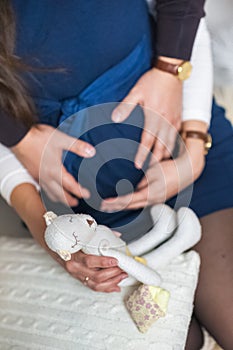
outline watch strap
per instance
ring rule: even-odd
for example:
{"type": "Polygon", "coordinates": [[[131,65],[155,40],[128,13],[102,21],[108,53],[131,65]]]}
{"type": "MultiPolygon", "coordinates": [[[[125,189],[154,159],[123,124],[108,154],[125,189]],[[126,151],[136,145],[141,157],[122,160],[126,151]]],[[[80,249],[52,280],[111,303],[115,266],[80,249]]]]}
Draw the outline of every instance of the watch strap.
{"type": "Polygon", "coordinates": [[[186,131],[182,131],[181,134],[182,139],[185,140],[188,138],[190,138],[199,139],[204,141],[205,153],[206,154],[207,154],[212,145],[212,139],[210,134],[208,133],[201,132],[201,131],[188,130],[186,131]]]}
{"type": "MultiPolygon", "coordinates": [[[[155,67],[160,70],[170,73],[174,75],[178,75],[178,69],[180,65],[181,64],[174,64],[158,59],[157,60],[155,64],[155,67]]],[[[182,64],[184,61],[181,63],[182,64]]]]}

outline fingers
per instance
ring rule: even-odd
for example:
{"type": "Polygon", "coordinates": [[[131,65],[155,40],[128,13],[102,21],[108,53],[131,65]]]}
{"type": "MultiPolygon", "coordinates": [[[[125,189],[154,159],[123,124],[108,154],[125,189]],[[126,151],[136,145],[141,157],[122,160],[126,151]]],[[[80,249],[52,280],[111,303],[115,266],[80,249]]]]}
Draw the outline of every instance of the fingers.
{"type": "Polygon", "coordinates": [[[142,133],[141,140],[139,145],[138,150],[135,157],[135,167],[139,169],[141,169],[155,141],[155,137],[149,132],[148,132],[144,129],[142,133]]]}
{"type": "Polygon", "coordinates": [[[101,210],[103,211],[110,212],[129,209],[137,209],[145,207],[148,203],[148,189],[147,187],[135,192],[124,196],[120,196],[115,198],[109,198],[103,201],[101,205],[101,210]]]}
{"type": "Polygon", "coordinates": [[[137,187],[137,191],[141,190],[146,187],[148,187],[148,181],[146,176],[145,175],[139,183],[138,183],[137,187]]]}
{"type": "Polygon", "coordinates": [[[120,292],[121,289],[120,288],[118,285],[121,281],[128,277],[129,276],[125,273],[121,273],[121,274],[104,282],[101,283],[97,283],[91,279],[89,281],[88,286],[93,290],[99,292],[111,293],[112,292],[120,292]]]}
{"type": "Polygon", "coordinates": [[[78,199],[73,196],[80,198],[90,198],[90,192],[85,188],[80,185],[70,173],[69,174],[63,165],[61,169],[62,174],[60,179],[59,173],[55,174],[49,183],[42,183],[43,187],[50,199],[56,202],[60,202],[66,205],[73,207],[78,205],[78,199]]]}
{"type": "Polygon", "coordinates": [[[61,140],[62,144],[62,148],[70,151],[82,157],[92,157],[94,156],[96,152],[94,147],[86,142],[67,135],[63,133],[61,140]]]}
{"type": "Polygon", "coordinates": [[[133,88],[125,98],[114,110],[112,114],[112,120],[115,122],[123,122],[129,116],[136,106],[137,105],[142,103],[140,94],[137,91],[137,89],[133,88]]]}
{"type": "Polygon", "coordinates": [[[117,267],[118,265],[118,263],[117,259],[109,257],[100,256],[85,254],[81,252],[78,253],[80,254],[74,254],[74,260],[89,269],[98,268],[104,268],[117,267]]]}
{"type": "Polygon", "coordinates": [[[49,184],[45,183],[46,184],[40,183],[43,187],[44,190],[46,194],[52,201],[57,202],[63,203],[66,205],[73,207],[77,205],[78,205],[78,200],[69,193],[62,188],[61,184],[55,181],[50,181],[49,184]]]}
{"type": "Polygon", "coordinates": [[[66,192],[68,192],[80,198],[89,198],[90,196],[90,192],[85,188],[80,185],[75,179],[63,166],[62,173],[62,186],[66,192]]]}
{"type": "Polygon", "coordinates": [[[98,256],[91,255],[87,255],[82,252],[78,252],[72,256],[73,260],[66,262],[66,268],[69,273],[75,278],[79,279],[84,284],[85,277],[89,277],[85,284],[90,288],[99,292],[119,292],[120,288],[118,285],[123,279],[129,276],[118,267],[118,262],[115,258],[98,256]]]}

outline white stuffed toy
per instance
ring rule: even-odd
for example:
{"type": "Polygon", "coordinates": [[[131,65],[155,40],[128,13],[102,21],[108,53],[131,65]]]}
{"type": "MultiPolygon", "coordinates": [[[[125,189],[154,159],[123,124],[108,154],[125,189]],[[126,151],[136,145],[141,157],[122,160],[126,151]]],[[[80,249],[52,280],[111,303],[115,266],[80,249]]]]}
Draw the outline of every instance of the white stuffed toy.
{"type": "Polygon", "coordinates": [[[177,213],[169,207],[163,204],[152,207],[151,212],[154,225],[152,229],[144,236],[126,246],[125,242],[115,235],[108,227],[101,225],[97,225],[96,221],[89,215],[83,214],[63,215],[59,217],[52,212],[48,212],[44,215],[47,226],[45,233],[45,241],[50,249],[60,255],[63,260],[67,261],[71,259],[71,254],[81,250],[86,254],[90,254],[108,256],[116,258],[121,269],[128,273],[129,277],[121,282],[119,286],[133,285],[139,281],[143,283],[126,301],[126,306],[139,330],[144,333],[159,318],[165,316],[169,298],[169,292],[159,287],[162,283],[160,276],[155,270],[165,265],[172,259],[191,247],[198,242],[201,236],[201,230],[199,221],[193,212],[187,208],[180,208],[177,213]]]}
{"type": "Polygon", "coordinates": [[[172,259],[191,247],[198,242],[201,236],[201,230],[199,221],[193,211],[187,208],[180,208],[177,213],[165,204],[152,206],[151,213],[154,225],[152,229],[141,238],[133,242],[126,246],[125,242],[114,234],[108,227],[101,225],[97,225],[96,221],[90,216],[85,214],[71,214],[58,216],[52,212],[47,212],[44,216],[46,221],[47,227],[45,234],[45,240],[49,248],[53,251],[58,253],[63,260],[70,260],[72,254],[80,250],[87,254],[101,255],[113,257],[117,259],[119,263],[119,267],[131,276],[120,283],[121,286],[132,285],[139,281],[145,284],[157,286],[161,285],[161,278],[154,270],[165,265],[172,259]]]}

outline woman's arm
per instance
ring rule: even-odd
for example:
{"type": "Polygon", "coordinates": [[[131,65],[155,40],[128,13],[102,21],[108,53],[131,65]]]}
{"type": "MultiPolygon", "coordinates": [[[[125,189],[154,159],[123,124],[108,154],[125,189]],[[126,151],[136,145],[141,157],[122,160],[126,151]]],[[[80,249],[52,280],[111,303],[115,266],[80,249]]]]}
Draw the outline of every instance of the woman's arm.
{"type": "Polygon", "coordinates": [[[31,184],[24,183],[17,186],[12,192],[10,199],[12,205],[18,214],[26,224],[35,240],[58,262],[75,278],[83,282],[85,281],[85,277],[89,276],[88,286],[94,290],[104,292],[116,292],[120,291],[120,287],[118,287],[118,283],[122,281],[124,278],[128,277],[126,273],[119,269],[117,260],[110,257],[87,255],[80,251],[72,255],[72,260],[67,262],[63,261],[58,255],[50,250],[46,244],[44,238],[44,234],[46,226],[43,216],[46,211],[39,194],[35,187],[31,184]]]}
{"type": "Polygon", "coordinates": [[[206,25],[205,19],[202,19],[199,26],[192,53],[191,62],[193,66],[193,70],[190,78],[184,82],[183,89],[183,97],[182,120],[184,122],[193,120],[197,120],[207,124],[209,127],[211,116],[211,112],[213,93],[213,66],[210,37],[206,25]]]}
{"type": "Polygon", "coordinates": [[[44,234],[46,227],[45,221],[43,217],[46,211],[40,196],[34,185],[27,183],[21,183],[13,189],[10,197],[10,201],[12,206],[20,217],[24,221],[35,240],[57,260],[56,254],[50,251],[45,242],[44,238],[44,234]]]}
{"type": "Polygon", "coordinates": [[[27,171],[11,151],[11,150],[4,146],[0,142],[0,193],[5,200],[6,200],[9,205],[11,204],[10,198],[12,192],[14,188],[23,183],[28,183],[34,185],[37,190],[39,190],[39,186],[38,184],[27,171]]]}

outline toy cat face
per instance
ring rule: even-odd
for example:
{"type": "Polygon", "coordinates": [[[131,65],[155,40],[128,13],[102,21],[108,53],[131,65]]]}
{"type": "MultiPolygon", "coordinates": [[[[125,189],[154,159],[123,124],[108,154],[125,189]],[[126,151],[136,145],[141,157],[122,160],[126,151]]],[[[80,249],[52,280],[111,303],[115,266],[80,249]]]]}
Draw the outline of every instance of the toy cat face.
{"type": "Polygon", "coordinates": [[[95,233],[97,226],[96,222],[90,215],[82,214],[65,215],[57,216],[53,212],[48,212],[44,215],[47,226],[45,233],[45,240],[49,248],[53,251],[59,254],[62,259],[66,261],[70,260],[72,254],[78,251],[88,244],[88,243],[92,238],[95,233]]]}

